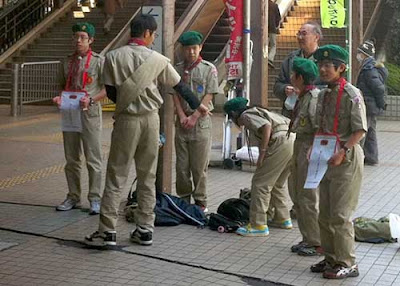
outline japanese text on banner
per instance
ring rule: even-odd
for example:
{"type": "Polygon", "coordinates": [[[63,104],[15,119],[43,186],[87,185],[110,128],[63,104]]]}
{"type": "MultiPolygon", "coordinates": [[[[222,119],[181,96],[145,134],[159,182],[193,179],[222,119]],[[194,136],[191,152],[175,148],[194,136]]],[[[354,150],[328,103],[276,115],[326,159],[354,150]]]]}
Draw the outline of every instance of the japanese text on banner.
{"type": "Polygon", "coordinates": [[[345,26],[346,15],[345,0],[321,0],[320,2],[321,22],[323,28],[344,28],[345,26]]]}
{"type": "Polygon", "coordinates": [[[231,33],[226,55],[225,61],[227,66],[228,80],[242,78],[243,50],[243,0],[224,0],[226,7],[227,12],[230,25],[231,33]]]}

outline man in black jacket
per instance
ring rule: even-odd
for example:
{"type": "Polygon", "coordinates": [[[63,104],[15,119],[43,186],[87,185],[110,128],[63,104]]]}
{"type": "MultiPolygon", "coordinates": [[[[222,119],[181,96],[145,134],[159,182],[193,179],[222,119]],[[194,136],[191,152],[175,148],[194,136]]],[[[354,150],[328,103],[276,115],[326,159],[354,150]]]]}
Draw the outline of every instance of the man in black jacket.
{"type": "Polygon", "coordinates": [[[385,108],[385,102],[384,98],[386,90],[385,87],[385,81],[388,75],[388,70],[384,67],[382,63],[377,63],[374,57],[375,55],[375,48],[373,40],[368,40],[358,47],[357,59],[361,62],[361,66],[360,73],[357,80],[357,87],[362,91],[366,107],[368,131],[366,135],[363,148],[364,150],[365,158],[364,163],[368,165],[374,165],[378,164],[378,149],[376,131],[376,118],[385,108]]]}

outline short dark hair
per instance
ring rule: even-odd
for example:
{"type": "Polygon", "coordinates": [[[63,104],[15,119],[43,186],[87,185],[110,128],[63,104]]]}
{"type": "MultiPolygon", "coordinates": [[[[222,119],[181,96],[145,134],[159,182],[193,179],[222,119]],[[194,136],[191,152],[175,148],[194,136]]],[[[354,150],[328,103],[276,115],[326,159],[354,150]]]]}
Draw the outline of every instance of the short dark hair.
{"type": "Polygon", "coordinates": [[[153,32],[157,30],[157,24],[153,16],[147,14],[143,14],[138,16],[133,19],[130,25],[131,29],[131,37],[139,37],[143,36],[143,35],[146,30],[150,30],[150,32],[153,32]]]}
{"type": "Polygon", "coordinates": [[[302,76],[304,83],[304,85],[311,85],[315,83],[315,79],[311,79],[307,77],[306,77],[303,75],[296,73],[298,72],[293,71],[294,74],[297,80],[300,76],[302,76]]]}

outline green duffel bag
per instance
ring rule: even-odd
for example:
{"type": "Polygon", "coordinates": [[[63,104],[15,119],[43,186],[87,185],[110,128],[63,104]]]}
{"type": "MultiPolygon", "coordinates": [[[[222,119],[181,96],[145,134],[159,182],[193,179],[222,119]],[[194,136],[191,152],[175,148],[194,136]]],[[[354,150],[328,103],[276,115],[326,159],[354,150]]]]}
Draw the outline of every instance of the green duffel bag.
{"type": "Polygon", "coordinates": [[[389,217],[384,217],[377,220],[369,218],[363,217],[358,217],[353,220],[354,227],[355,233],[355,241],[374,243],[395,242],[396,240],[391,237],[389,222],[389,217]]]}

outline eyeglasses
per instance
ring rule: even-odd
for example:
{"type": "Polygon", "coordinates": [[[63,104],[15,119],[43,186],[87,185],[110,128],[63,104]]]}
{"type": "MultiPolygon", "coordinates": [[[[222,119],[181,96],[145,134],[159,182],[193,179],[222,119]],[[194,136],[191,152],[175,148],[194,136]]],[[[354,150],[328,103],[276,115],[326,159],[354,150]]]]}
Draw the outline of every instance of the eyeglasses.
{"type": "Polygon", "coordinates": [[[309,33],[306,31],[298,31],[296,34],[297,37],[306,37],[309,33]]]}
{"type": "Polygon", "coordinates": [[[335,66],[334,63],[330,62],[327,62],[323,63],[318,63],[318,67],[321,68],[330,68],[335,66]]]}
{"type": "Polygon", "coordinates": [[[73,35],[72,38],[72,40],[76,41],[80,40],[84,41],[89,39],[89,37],[80,35],[73,35]]]}
{"type": "Polygon", "coordinates": [[[155,39],[159,37],[159,34],[156,32],[154,32],[154,37],[155,39]]]}

